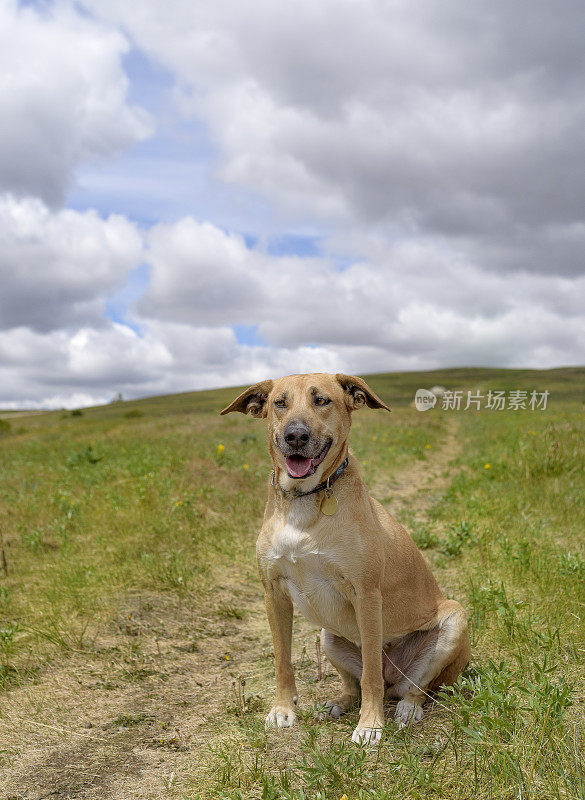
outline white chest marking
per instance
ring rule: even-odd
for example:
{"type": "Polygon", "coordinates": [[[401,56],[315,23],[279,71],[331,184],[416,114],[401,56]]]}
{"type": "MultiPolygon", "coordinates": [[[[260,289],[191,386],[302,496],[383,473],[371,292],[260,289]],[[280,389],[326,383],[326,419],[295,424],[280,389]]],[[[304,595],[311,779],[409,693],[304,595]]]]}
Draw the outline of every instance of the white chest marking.
{"type": "Polygon", "coordinates": [[[319,627],[324,627],[353,641],[359,638],[354,613],[346,598],[335,586],[328,573],[336,561],[336,551],[321,547],[307,531],[311,526],[313,519],[307,520],[306,515],[290,513],[286,524],[274,534],[271,545],[264,556],[272,565],[294,603],[305,617],[319,627]]]}
{"type": "Polygon", "coordinates": [[[308,504],[301,499],[297,499],[291,506],[285,526],[273,536],[272,545],[266,553],[266,558],[274,563],[284,559],[296,564],[298,559],[308,555],[320,555],[321,553],[307,531],[314,521],[314,506],[308,504]]]}
{"type": "Polygon", "coordinates": [[[273,540],[272,546],[266,554],[267,559],[274,562],[284,559],[296,564],[298,559],[310,555],[320,555],[321,553],[307,533],[302,531],[290,524],[288,524],[277,533],[273,540]]]}

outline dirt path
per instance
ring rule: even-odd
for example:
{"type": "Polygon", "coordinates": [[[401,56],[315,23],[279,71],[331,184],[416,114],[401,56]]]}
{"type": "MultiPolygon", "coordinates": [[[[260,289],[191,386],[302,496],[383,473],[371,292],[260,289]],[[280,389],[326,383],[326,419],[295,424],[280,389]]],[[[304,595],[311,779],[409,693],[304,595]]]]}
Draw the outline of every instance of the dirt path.
{"type": "MultiPolygon", "coordinates": [[[[88,651],[74,653],[57,665],[46,669],[37,683],[16,688],[5,695],[0,704],[0,800],[41,800],[75,798],[86,800],[161,800],[197,790],[197,774],[206,771],[206,750],[212,742],[238,736],[239,703],[233,681],[245,676],[245,694],[263,709],[274,684],[271,643],[258,581],[249,565],[235,565],[223,578],[213,595],[183,603],[147,594],[124,599],[118,613],[88,651]]],[[[451,422],[444,443],[426,459],[407,468],[394,481],[377,483],[372,491],[398,518],[406,506],[418,517],[450,482],[453,468],[449,465],[459,451],[456,425],[451,422]]],[[[324,697],[337,678],[325,671],[325,679],[316,685],[315,630],[302,618],[295,617],[295,659],[301,696],[324,697]]]]}
{"type": "Polygon", "coordinates": [[[447,419],[447,431],[445,439],[437,449],[429,451],[427,459],[417,461],[402,471],[394,480],[382,479],[374,484],[371,490],[374,497],[383,502],[394,515],[400,518],[400,512],[406,505],[416,514],[422,512],[451,482],[455,469],[452,463],[460,453],[462,444],[458,437],[459,426],[454,416],[447,419]]]}

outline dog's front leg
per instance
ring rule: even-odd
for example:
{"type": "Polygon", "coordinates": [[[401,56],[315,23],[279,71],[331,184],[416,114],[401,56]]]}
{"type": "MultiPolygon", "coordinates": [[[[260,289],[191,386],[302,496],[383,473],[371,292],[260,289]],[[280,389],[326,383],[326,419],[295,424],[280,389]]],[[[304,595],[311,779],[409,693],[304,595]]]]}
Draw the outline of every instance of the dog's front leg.
{"type": "Polygon", "coordinates": [[[291,658],[293,607],[291,600],[281,590],[276,581],[264,581],[267,614],[273,638],[276,679],[276,695],[274,704],[267,717],[265,723],[266,727],[289,727],[295,724],[297,719],[294,708],[297,702],[297,692],[291,658]]]}
{"type": "Polygon", "coordinates": [[[363,669],[361,681],[362,699],[360,717],[352,736],[352,742],[359,743],[378,744],[381,739],[384,720],[383,706],[384,684],[382,673],[382,598],[378,587],[362,593],[357,592],[355,604],[356,617],[360,633],[363,669]]]}

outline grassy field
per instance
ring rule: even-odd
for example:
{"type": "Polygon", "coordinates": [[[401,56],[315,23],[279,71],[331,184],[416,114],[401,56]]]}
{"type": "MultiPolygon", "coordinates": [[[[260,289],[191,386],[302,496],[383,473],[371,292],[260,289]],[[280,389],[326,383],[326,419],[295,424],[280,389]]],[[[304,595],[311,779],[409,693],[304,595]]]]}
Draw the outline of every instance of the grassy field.
{"type": "Polygon", "coordinates": [[[538,371],[455,369],[434,372],[369,376],[369,383],[393,408],[393,415],[365,410],[355,414],[351,441],[372,491],[411,530],[447,595],[458,598],[470,613],[473,659],[457,686],[436,696],[419,725],[398,732],[389,703],[383,745],[373,750],[350,744],[357,711],[332,724],[315,721],[319,704],[336,692],[338,677],[316,652],[314,628],[300,618],[295,619],[294,656],[300,694],[301,719],[298,728],[265,733],[263,723],[274,689],[272,647],[254,560],[254,543],[262,516],[269,466],[262,423],[239,415],[217,416],[237,391],[223,390],[161,397],[91,409],[0,418],[0,800],[186,798],[328,799],[445,798],[585,798],[583,715],[585,700],[585,368],[538,371]],[[411,403],[416,388],[438,384],[466,390],[550,390],[547,410],[416,412],[411,403]]]}

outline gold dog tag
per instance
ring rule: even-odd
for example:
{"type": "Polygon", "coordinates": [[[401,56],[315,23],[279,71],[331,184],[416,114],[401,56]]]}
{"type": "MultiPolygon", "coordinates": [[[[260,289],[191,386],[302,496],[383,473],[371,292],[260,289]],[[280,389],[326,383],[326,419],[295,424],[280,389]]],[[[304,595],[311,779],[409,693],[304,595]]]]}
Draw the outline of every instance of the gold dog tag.
{"type": "Polygon", "coordinates": [[[327,516],[332,516],[337,512],[338,508],[338,501],[336,497],[332,494],[326,494],[322,501],[320,509],[323,514],[327,516]]]}

